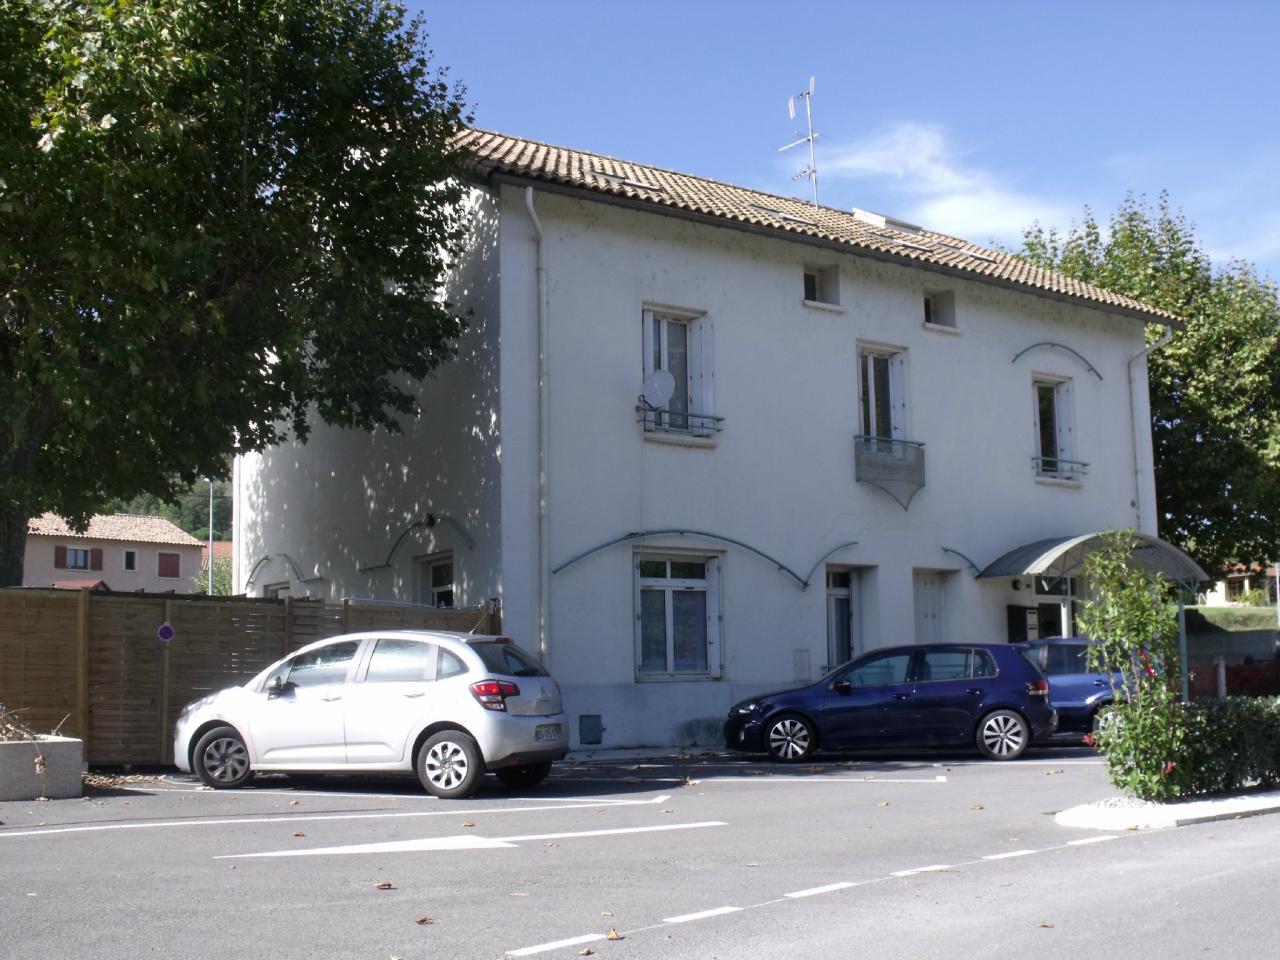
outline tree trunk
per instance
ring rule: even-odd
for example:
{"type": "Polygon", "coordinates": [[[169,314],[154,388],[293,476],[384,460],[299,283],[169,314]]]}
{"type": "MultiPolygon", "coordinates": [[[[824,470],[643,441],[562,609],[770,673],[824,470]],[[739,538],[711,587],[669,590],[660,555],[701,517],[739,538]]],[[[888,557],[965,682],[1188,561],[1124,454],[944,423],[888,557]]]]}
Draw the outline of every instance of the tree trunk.
{"type": "Polygon", "coordinates": [[[21,586],[23,582],[24,555],[29,517],[14,505],[0,501],[0,587],[21,586]]]}

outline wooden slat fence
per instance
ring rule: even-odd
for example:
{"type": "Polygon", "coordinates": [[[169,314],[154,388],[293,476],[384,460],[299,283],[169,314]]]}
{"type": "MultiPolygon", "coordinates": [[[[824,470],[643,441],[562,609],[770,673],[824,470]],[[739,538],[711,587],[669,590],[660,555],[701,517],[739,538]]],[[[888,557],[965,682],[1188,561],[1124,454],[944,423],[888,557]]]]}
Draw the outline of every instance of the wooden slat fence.
{"type": "Polygon", "coordinates": [[[0,702],[38,732],[52,729],[62,721],[62,732],[85,740],[87,762],[102,765],[157,765],[172,762],[172,729],[183,706],[194,698],[249,678],[288,652],[314,641],[346,632],[414,628],[500,633],[500,618],[486,609],[452,609],[347,601],[335,606],[315,601],[97,594],[81,590],[0,589],[0,702]],[[168,644],[157,639],[157,630],[166,620],[175,630],[168,644]]]}

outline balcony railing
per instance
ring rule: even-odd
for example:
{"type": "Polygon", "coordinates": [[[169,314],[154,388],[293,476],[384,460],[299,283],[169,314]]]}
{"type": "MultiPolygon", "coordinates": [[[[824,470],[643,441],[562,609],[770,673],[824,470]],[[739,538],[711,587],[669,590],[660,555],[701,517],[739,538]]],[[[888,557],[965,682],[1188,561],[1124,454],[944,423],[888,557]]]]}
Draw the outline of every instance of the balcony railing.
{"type": "Polygon", "coordinates": [[[916,493],[925,486],[925,456],[923,443],[866,435],[859,435],[854,438],[855,479],[880,489],[906,509],[916,493]]]}
{"type": "Polygon", "coordinates": [[[637,421],[642,423],[645,432],[657,432],[695,436],[711,436],[723,430],[724,417],[705,414],[671,411],[653,408],[641,403],[636,406],[637,421]]]}
{"type": "Polygon", "coordinates": [[[1069,459],[1037,456],[1031,458],[1036,476],[1045,478],[1076,481],[1085,476],[1088,471],[1089,463],[1069,459]]]}

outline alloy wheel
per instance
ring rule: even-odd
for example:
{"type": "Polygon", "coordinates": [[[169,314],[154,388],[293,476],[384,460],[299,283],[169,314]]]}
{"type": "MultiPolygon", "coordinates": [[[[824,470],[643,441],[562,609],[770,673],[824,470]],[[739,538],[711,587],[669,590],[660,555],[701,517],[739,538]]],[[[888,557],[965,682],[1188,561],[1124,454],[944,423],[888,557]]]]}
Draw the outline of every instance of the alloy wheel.
{"type": "Polygon", "coordinates": [[[248,753],[244,743],[237,738],[225,737],[212,741],[205,749],[202,758],[203,767],[210,777],[220,783],[236,783],[245,776],[249,765],[248,753]]]}
{"type": "Polygon", "coordinates": [[[466,779],[469,767],[468,760],[465,752],[459,744],[447,740],[434,744],[428,751],[424,766],[425,777],[433,784],[441,789],[450,790],[454,789],[466,779]]]}
{"type": "Polygon", "coordinates": [[[804,722],[796,718],[788,717],[778,721],[770,728],[768,747],[772,755],[783,760],[799,760],[808,755],[812,746],[810,730],[804,722]]]}
{"type": "Polygon", "coordinates": [[[1009,757],[1020,753],[1025,746],[1026,738],[1024,726],[1017,717],[1007,713],[995,713],[984,722],[982,730],[982,740],[990,755],[1000,757],[1009,757]]]}

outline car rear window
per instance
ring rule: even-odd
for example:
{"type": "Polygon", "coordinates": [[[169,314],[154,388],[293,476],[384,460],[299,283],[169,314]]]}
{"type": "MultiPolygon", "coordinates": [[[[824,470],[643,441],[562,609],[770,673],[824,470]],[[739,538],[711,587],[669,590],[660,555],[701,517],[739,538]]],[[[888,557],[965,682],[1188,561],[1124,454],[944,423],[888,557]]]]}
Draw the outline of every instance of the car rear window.
{"type": "Polygon", "coordinates": [[[470,642],[471,648],[478,654],[488,669],[492,672],[512,676],[547,676],[548,674],[537,661],[519,647],[509,642],[488,641],[470,642]]]}

